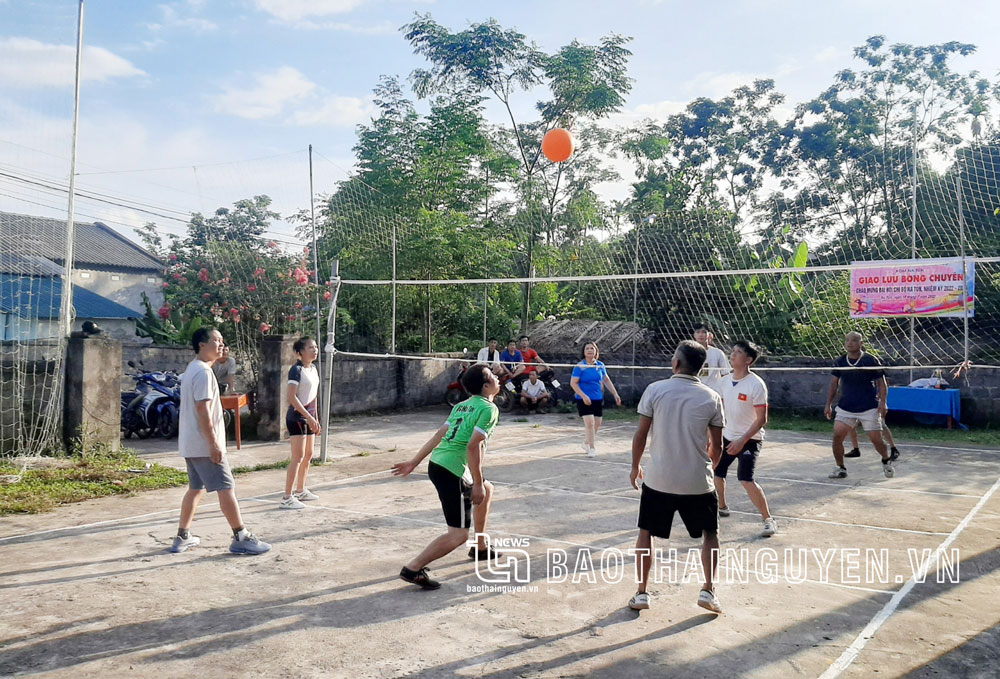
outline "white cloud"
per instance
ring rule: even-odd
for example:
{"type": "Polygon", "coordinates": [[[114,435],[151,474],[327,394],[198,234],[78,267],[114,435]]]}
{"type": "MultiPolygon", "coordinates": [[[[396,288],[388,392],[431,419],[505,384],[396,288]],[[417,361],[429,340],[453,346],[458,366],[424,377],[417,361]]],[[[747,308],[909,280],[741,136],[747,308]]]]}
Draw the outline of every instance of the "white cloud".
{"type": "MultiPolygon", "coordinates": [[[[0,38],[0,85],[23,88],[72,86],[74,81],[75,59],[76,50],[74,46],[45,43],[29,38],[0,38]]],[[[86,46],[82,50],[82,80],[103,82],[115,78],[147,75],[127,60],[102,47],[86,46]]]]}
{"type": "Polygon", "coordinates": [[[325,16],[348,13],[363,4],[366,0],[256,0],[257,8],[271,15],[280,20],[294,22],[309,16],[325,16]]]}
{"type": "Polygon", "coordinates": [[[850,57],[853,54],[848,50],[841,49],[834,46],[828,46],[821,50],[816,54],[814,56],[814,60],[817,62],[823,63],[835,61],[842,61],[850,57]]]}
{"type": "Polygon", "coordinates": [[[228,85],[224,87],[222,95],[213,99],[215,111],[229,114],[248,119],[258,120],[280,115],[288,105],[301,100],[315,91],[316,85],[295,68],[286,66],[269,72],[256,74],[253,86],[228,85]]]}
{"type": "Polygon", "coordinates": [[[358,25],[337,21],[326,21],[300,20],[290,25],[296,30],[327,30],[365,35],[393,35],[397,33],[399,27],[391,22],[387,21],[372,25],[358,25]]]}
{"type": "MultiPolygon", "coordinates": [[[[156,32],[166,29],[178,28],[199,33],[208,33],[218,30],[218,25],[210,20],[195,16],[183,16],[176,3],[159,5],[160,11],[163,17],[162,22],[149,24],[148,28],[152,31],[156,32]]],[[[188,0],[187,5],[196,12],[200,11],[203,2],[188,0]]]]}
{"type": "Polygon", "coordinates": [[[735,89],[744,85],[750,85],[755,80],[766,76],[744,72],[728,72],[724,73],[714,72],[702,72],[684,84],[685,89],[691,92],[693,96],[698,97],[704,96],[714,99],[727,96],[735,89]]]}
{"type": "Polygon", "coordinates": [[[303,108],[295,112],[290,120],[293,124],[305,126],[312,125],[351,126],[368,122],[376,110],[371,100],[354,97],[334,96],[328,96],[318,107],[310,109],[303,108]]]}

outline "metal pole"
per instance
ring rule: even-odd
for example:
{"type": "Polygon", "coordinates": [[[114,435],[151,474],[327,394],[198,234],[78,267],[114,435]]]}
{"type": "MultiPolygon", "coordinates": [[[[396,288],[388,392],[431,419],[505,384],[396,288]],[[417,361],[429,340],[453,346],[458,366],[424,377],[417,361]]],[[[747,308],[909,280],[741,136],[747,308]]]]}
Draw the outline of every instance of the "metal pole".
{"type": "MultiPolygon", "coordinates": [[[[916,259],[916,238],[917,204],[918,158],[918,132],[917,125],[916,110],[914,108],[913,161],[913,165],[911,223],[911,259],[916,259]]],[[[910,315],[910,362],[909,379],[912,384],[914,377],[913,366],[915,362],[915,317],[910,315]]]]}
{"type": "Polygon", "coordinates": [[[483,347],[487,346],[487,321],[488,299],[488,283],[484,285],[484,293],[483,300],[484,298],[483,321],[483,347]]]}
{"type": "Polygon", "coordinates": [[[396,325],[397,303],[397,225],[393,221],[392,230],[392,293],[391,330],[391,338],[390,353],[396,354],[396,325]]]}
{"type": "MultiPolygon", "coordinates": [[[[313,166],[313,146],[309,143],[308,150],[310,207],[311,213],[312,245],[312,249],[314,272],[314,282],[316,286],[315,300],[316,316],[316,341],[319,342],[322,335],[320,296],[321,286],[319,276],[315,208],[315,200],[313,166]]],[[[317,368],[318,374],[323,374],[322,351],[317,358],[317,368]]],[[[318,405],[322,407],[322,402],[318,405]]]]}
{"type": "Polygon", "coordinates": [[[339,273],[339,260],[332,260],[331,265],[332,297],[327,322],[327,340],[323,351],[328,354],[325,363],[325,373],[323,382],[324,388],[324,397],[322,402],[323,410],[320,461],[324,464],[328,458],[328,447],[329,425],[332,402],[333,370],[335,349],[336,317],[337,302],[341,285],[339,273]]]}
{"type": "MultiPolygon", "coordinates": [[[[637,328],[633,331],[631,345],[631,362],[632,368],[631,373],[633,399],[636,393],[635,367],[636,363],[636,338],[638,330],[637,315],[638,285],[638,278],[633,279],[633,322],[637,328]]],[[[635,274],[639,274],[639,259],[641,232],[641,227],[637,227],[635,232],[634,269],[635,274]]]]}
{"type": "Polygon", "coordinates": [[[963,203],[962,174],[961,163],[957,163],[958,171],[956,179],[957,200],[960,236],[960,251],[963,268],[963,303],[964,337],[963,364],[968,364],[970,339],[969,334],[969,310],[968,306],[969,290],[969,273],[966,253],[964,209],[963,203]]]}
{"type": "Polygon", "coordinates": [[[72,274],[74,262],[75,228],[75,190],[79,121],[79,111],[82,57],[84,12],[84,0],[79,0],[78,11],[77,41],[75,65],[74,106],[72,128],[72,141],[69,180],[65,253],[62,292],[60,303],[60,338],[68,338],[72,329],[73,299],[73,283],[72,274]]]}

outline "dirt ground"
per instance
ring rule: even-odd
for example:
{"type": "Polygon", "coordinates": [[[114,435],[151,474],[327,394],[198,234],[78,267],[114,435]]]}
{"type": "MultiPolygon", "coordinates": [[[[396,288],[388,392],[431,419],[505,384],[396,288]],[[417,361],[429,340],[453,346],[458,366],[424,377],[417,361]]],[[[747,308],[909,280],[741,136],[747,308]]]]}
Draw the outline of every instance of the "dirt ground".
{"type": "MultiPolygon", "coordinates": [[[[576,416],[550,415],[502,421],[487,455],[487,475],[497,486],[490,531],[507,555],[492,571],[457,550],[431,567],[443,588],[426,592],[398,580],[399,567],[444,529],[439,503],[425,474],[395,480],[386,473],[392,463],[410,457],[446,416],[444,408],[338,422],[331,430],[334,462],[311,469],[310,486],[321,498],[300,512],[276,509],[285,471],[262,471],[237,478],[245,524],[275,547],[258,558],[228,554],[230,532],[211,495],[202,504],[193,528],[203,544],[182,554],[169,554],[183,488],[87,501],[43,515],[0,518],[0,585],[4,603],[0,629],[0,675],[62,677],[296,677],[928,677],[997,677],[1000,641],[1000,450],[906,445],[894,479],[883,479],[876,453],[867,445],[845,481],[825,478],[832,464],[827,439],[770,431],[756,472],[778,522],[778,535],[760,538],[760,518],[731,473],[728,494],[732,515],[721,520],[723,563],[749,581],[721,581],[716,588],[725,612],[718,617],[695,606],[700,579],[683,580],[690,548],[699,546],[675,519],[673,539],[654,546],[677,549],[677,561],[663,560],[651,608],[638,614],[625,606],[635,589],[627,549],[634,544],[638,494],[627,485],[631,422],[608,422],[599,437],[599,457],[587,458],[580,448],[582,429],[576,416]],[[915,555],[936,554],[923,583],[915,555]],[[805,571],[796,567],[799,553],[807,556],[805,571]]],[[[282,458],[288,445],[251,444],[233,456],[234,465],[282,458]]],[[[172,450],[151,445],[146,458],[179,463],[172,450]]]]}

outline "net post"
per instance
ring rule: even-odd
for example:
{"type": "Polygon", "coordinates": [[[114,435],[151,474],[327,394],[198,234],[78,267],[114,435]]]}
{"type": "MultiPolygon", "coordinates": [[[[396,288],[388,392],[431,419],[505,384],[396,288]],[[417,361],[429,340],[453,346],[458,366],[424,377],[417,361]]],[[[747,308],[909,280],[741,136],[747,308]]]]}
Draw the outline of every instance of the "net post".
{"type": "Polygon", "coordinates": [[[396,354],[396,326],[397,304],[397,225],[394,220],[392,223],[392,305],[391,330],[390,353],[396,354]]]}
{"type": "Polygon", "coordinates": [[[962,183],[962,167],[960,159],[956,164],[957,169],[956,178],[956,191],[960,240],[960,254],[962,259],[963,285],[963,365],[969,365],[969,310],[968,306],[969,290],[969,270],[966,252],[966,241],[962,183]]]}
{"type": "Polygon", "coordinates": [[[487,325],[488,303],[488,283],[484,283],[484,292],[483,299],[484,303],[483,312],[483,347],[487,346],[487,325]]]}
{"type": "Polygon", "coordinates": [[[325,372],[323,381],[324,389],[324,397],[321,405],[323,409],[323,416],[321,440],[320,462],[325,463],[328,458],[328,448],[329,426],[332,402],[333,370],[333,358],[335,350],[336,316],[337,304],[341,283],[339,272],[339,260],[332,260],[331,265],[332,297],[328,318],[327,340],[322,350],[328,355],[324,362],[325,372]]]}
{"type": "MultiPolygon", "coordinates": [[[[913,171],[911,205],[911,259],[916,260],[917,199],[918,165],[918,129],[916,108],[914,108],[913,139],[913,171]]],[[[913,366],[915,362],[915,317],[911,315],[909,325],[910,356],[909,361],[910,368],[909,373],[909,381],[913,383],[914,377],[913,366]]]]}
{"type": "MultiPolygon", "coordinates": [[[[315,297],[316,319],[316,342],[321,341],[322,333],[320,299],[320,287],[316,227],[315,204],[313,161],[313,146],[310,142],[308,149],[309,184],[312,248],[314,275],[314,281],[316,286],[315,297]]],[[[317,369],[319,374],[323,375],[323,364],[322,351],[317,356],[317,369]]],[[[318,405],[322,407],[322,402],[318,405]]]]}

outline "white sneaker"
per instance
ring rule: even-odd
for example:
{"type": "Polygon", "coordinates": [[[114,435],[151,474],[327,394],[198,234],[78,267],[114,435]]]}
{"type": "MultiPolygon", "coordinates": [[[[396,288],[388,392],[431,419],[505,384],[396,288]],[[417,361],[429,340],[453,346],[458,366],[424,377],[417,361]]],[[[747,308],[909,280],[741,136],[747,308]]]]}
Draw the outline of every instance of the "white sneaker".
{"type": "Polygon", "coordinates": [[[718,515],[721,517],[726,517],[730,516],[730,510],[725,506],[723,507],[719,507],[718,510],[718,515]]]}
{"type": "Polygon", "coordinates": [[[633,610],[644,610],[649,609],[650,603],[650,596],[645,592],[638,592],[629,600],[629,608],[633,610]]]}
{"type": "Polygon", "coordinates": [[[307,488],[300,491],[293,493],[293,496],[300,501],[311,501],[318,500],[319,496],[313,493],[307,488]]]}
{"type": "Polygon", "coordinates": [[[718,598],[713,591],[705,590],[701,590],[698,597],[698,605],[701,607],[718,614],[722,612],[721,604],[718,598]]]}
{"type": "Polygon", "coordinates": [[[772,518],[768,518],[763,521],[763,529],[761,535],[764,537],[768,537],[773,536],[777,531],[776,521],[772,518]]]}
{"type": "Polygon", "coordinates": [[[834,479],[847,477],[847,469],[836,465],[833,470],[829,475],[828,478],[834,479]]]}
{"type": "Polygon", "coordinates": [[[282,499],[278,505],[279,509],[293,509],[297,510],[304,509],[305,505],[294,495],[282,499]]]}
{"type": "Polygon", "coordinates": [[[894,470],[891,459],[883,460],[883,473],[886,478],[894,478],[894,470]]]}
{"type": "Polygon", "coordinates": [[[597,456],[597,452],[596,448],[592,447],[590,447],[587,452],[588,457],[592,458],[597,456]]]}

